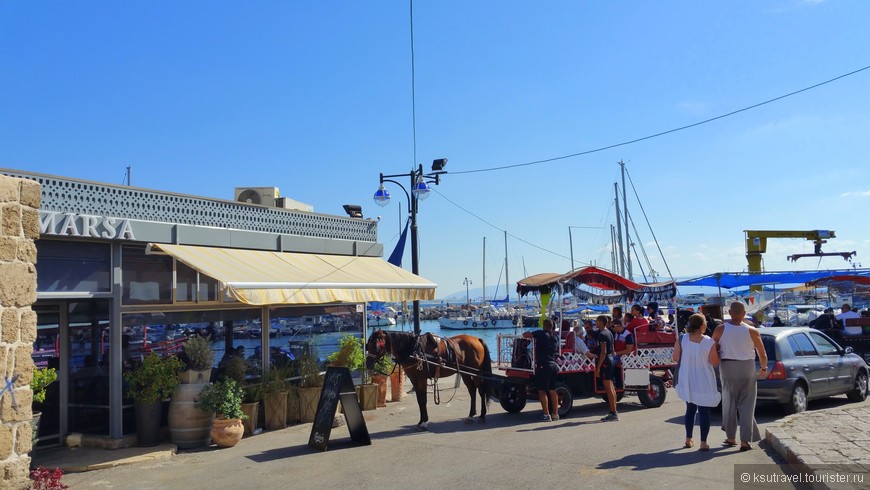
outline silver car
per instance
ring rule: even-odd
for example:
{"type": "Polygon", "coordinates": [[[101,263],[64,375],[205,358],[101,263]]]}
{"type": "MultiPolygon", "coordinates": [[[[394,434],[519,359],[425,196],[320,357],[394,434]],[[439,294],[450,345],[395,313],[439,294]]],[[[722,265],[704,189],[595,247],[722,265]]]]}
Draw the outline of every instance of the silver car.
{"type": "Polygon", "coordinates": [[[805,411],[809,400],[844,394],[853,402],[862,402],[867,398],[869,367],[861,357],[853,353],[851,347],[842,348],[828,336],[815,329],[807,327],[772,327],[759,329],[768,359],[768,378],[758,380],[758,400],[779,402],[789,414],[805,411]]]}

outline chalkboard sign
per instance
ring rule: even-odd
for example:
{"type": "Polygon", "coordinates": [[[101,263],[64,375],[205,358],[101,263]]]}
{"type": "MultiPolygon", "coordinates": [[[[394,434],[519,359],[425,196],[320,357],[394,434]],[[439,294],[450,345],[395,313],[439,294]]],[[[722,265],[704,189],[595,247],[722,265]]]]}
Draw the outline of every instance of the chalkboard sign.
{"type": "Polygon", "coordinates": [[[345,367],[329,367],[325,375],[317,410],[310,434],[308,445],[313,448],[326,451],[339,399],[340,400],[352,441],[365,445],[370,445],[371,441],[356,394],[349,369],[345,367]]]}

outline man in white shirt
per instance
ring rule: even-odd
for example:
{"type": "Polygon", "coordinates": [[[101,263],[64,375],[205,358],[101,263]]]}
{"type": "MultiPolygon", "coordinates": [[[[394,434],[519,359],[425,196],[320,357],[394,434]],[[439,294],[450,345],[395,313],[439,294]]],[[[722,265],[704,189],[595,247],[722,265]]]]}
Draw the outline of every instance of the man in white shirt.
{"type": "Polygon", "coordinates": [[[841,307],[842,312],[835,317],[844,327],[844,333],[848,335],[862,335],[862,326],[846,326],[846,320],[856,318],[860,318],[860,314],[852,309],[850,304],[846,303],[841,307]]]}

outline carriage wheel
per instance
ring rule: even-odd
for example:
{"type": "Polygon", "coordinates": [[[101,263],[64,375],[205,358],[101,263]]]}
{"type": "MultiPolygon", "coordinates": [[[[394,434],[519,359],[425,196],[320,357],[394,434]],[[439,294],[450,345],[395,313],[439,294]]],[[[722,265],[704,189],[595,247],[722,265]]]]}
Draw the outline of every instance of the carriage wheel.
{"type": "Polygon", "coordinates": [[[500,403],[503,409],[510,413],[518,413],[525,407],[527,399],[526,388],[525,384],[515,382],[507,381],[502,384],[502,390],[500,396],[500,403]]]}
{"type": "Polygon", "coordinates": [[[666,395],[666,388],[662,379],[654,375],[650,375],[650,383],[647,389],[638,392],[638,396],[641,403],[648,408],[658,408],[664,403],[666,395]]]}
{"type": "Polygon", "coordinates": [[[556,391],[558,399],[557,407],[559,416],[561,418],[567,415],[573,407],[573,395],[568,385],[562,382],[557,382],[555,391],[556,391]]]}

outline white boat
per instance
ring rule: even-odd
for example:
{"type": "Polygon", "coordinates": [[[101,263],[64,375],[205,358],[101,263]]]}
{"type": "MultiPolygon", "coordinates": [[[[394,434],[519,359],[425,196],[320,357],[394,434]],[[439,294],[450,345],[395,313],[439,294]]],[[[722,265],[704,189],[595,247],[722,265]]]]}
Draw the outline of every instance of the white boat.
{"type": "Polygon", "coordinates": [[[493,329],[504,329],[515,328],[514,320],[508,319],[500,319],[493,317],[478,315],[472,316],[440,317],[438,321],[441,329],[456,330],[493,329]]]}
{"type": "Polygon", "coordinates": [[[367,325],[370,327],[391,327],[396,325],[396,321],[395,318],[384,316],[371,314],[367,316],[367,325]]]}

